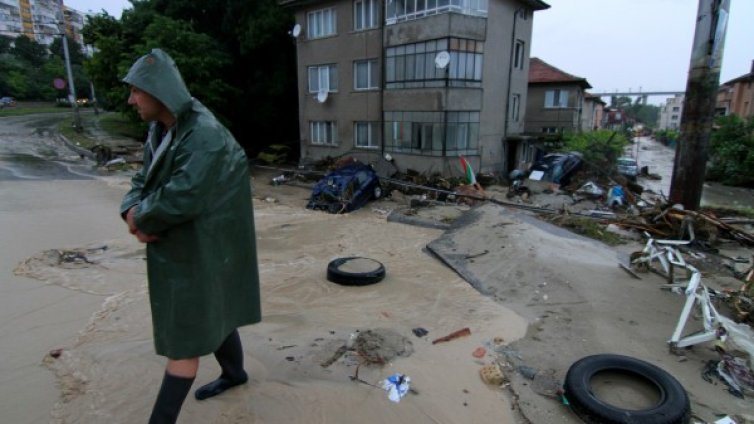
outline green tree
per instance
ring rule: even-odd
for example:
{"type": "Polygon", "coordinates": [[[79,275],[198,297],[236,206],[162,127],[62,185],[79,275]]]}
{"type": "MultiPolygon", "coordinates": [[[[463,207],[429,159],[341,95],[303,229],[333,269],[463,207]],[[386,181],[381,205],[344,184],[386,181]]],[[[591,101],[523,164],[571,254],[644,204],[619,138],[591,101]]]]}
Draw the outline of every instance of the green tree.
{"type": "Polygon", "coordinates": [[[649,128],[653,128],[656,126],[659,115],[660,108],[658,106],[642,104],[640,102],[636,102],[626,111],[630,117],[631,117],[636,121],[642,123],[649,128]]]}
{"type": "Polygon", "coordinates": [[[11,45],[13,40],[11,37],[3,36],[5,35],[0,35],[0,54],[9,53],[10,53],[11,49],[11,45]]]}
{"type": "Polygon", "coordinates": [[[30,83],[27,74],[21,70],[15,69],[8,72],[6,82],[8,86],[9,92],[13,94],[18,98],[23,99],[27,97],[29,92],[30,83]]]}
{"type": "Polygon", "coordinates": [[[29,38],[24,35],[20,35],[15,40],[15,45],[11,51],[13,55],[26,62],[32,66],[37,67],[42,66],[47,58],[47,51],[46,47],[29,38]]]}
{"type": "Polygon", "coordinates": [[[707,171],[707,179],[730,185],[754,187],[754,116],[745,120],[735,115],[718,118],[717,127],[712,134],[710,142],[710,159],[707,171]]]}
{"type": "Polygon", "coordinates": [[[612,169],[619,157],[623,154],[624,148],[629,142],[621,132],[617,132],[606,130],[598,130],[596,131],[577,133],[569,133],[564,135],[564,144],[561,150],[565,152],[575,151],[581,153],[585,162],[596,169],[612,169]]]}
{"type": "MultiPolygon", "coordinates": [[[[72,39],[66,35],[67,42],[69,49],[69,56],[71,64],[81,65],[84,62],[85,56],[81,49],[80,45],[72,39]]],[[[57,37],[49,47],[51,54],[64,60],[65,57],[64,53],[64,49],[61,37],[57,37]]]]}
{"type": "Polygon", "coordinates": [[[126,105],[127,89],[120,81],[133,61],[153,47],[163,48],[174,57],[192,93],[221,117],[242,145],[253,154],[267,144],[298,140],[297,96],[295,44],[286,34],[294,22],[290,9],[283,9],[276,0],[232,0],[196,2],[192,0],[132,0],[133,9],[125,10],[120,20],[104,14],[88,18],[83,34],[86,41],[96,47],[97,53],[84,64],[95,85],[100,98],[111,107],[127,112],[131,109],[126,105]]]}
{"type": "Polygon", "coordinates": [[[191,93],[215,111],[222,110],[221,106],[233,90],[223,79],[223,75],[227,74],[226,67],[231,61],[230,56],[224,52],[222,47],[218,42],[207,35],[194,32],[189,23],[157,15],[144,32],[144,44],[135,49],[139,52],[146,52],[156,48],[161,48],[173,57],[191,93]]]}

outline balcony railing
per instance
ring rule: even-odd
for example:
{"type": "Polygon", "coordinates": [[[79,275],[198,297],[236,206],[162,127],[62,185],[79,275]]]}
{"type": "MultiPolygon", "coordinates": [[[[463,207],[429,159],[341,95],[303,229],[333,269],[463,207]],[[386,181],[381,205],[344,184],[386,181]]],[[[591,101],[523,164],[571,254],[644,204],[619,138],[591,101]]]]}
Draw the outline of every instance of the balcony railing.
{"type": "Polygon", "coordinates": [[[488,0],[387,0],[385,8],[385,24],[389,25],[404,21],[413,20],[432,15],[446,13],[457,13],[474,16],[479,16],[486,17],[488,10],[488,0]]]}

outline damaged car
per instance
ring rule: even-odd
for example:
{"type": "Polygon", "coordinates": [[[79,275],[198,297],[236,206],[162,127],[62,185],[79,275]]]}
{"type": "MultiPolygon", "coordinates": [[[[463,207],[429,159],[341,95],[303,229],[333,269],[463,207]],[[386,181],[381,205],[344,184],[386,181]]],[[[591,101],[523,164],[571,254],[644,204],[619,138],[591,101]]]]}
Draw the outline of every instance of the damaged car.
{"type": "Polygon", "coordinates": [[[382,190],[378,176],[371,167],[362,163],[357,162],[342,167],[329,173],[314,186],[307,208],[317,210],[323,210],[334,214],[351,212],[360,208],[371,200],[382,197],[382,190]]]}
{"type": "Polygon", "coordinates": [[[617,159],[617,169],[620,174],[623,175],[632,181],[636,181],[637,177],[639,173],[639,168],[636,160],[632,158],[628,157],[622,157],[617,159]]]}
{"type": "Polygon", "coordinates": [[[539,170],[542,174],[541,180],[548,181],[562,185],[568,185],[572,176],[579,170],[583,162],[583,156],[577,152],[569,153],[552,153],[544,156],[533,164],[530,170],[530,174],[539,170]]]}

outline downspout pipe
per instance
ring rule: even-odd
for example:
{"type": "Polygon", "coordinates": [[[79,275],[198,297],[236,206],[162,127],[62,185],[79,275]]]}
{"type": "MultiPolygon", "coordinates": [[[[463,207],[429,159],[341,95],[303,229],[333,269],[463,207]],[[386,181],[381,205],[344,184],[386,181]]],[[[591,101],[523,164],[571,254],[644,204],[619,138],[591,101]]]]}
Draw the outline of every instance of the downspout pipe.
{"type": "MultiPolygon", "coordinates": [[[[505,149],[507,153],[507,146],[508,130],[510,115],[510,101],[512,77],[512,73],[514,61],[514,52],[516,36],[517,19],[519,14],[525,9],[520,7],[514,11],[514,14],[512,28],[512,33],[510,43],[510,48],[509,65],[507,82],[506,93],[506,101],[504,125],[503,140],[506,142],[505,149]]],[[[510,170],[506,170],[508,173],[510,170]]]]}
{"type": "Polygon", "coordinates": [[[382,2],[381,12],[382,14],[380,24],[380,53],[379,55],[381,63],[380,83],[379,102],[380,118],[378,122],[380,122],[380,134],[382,139],[380,151],[381,158],[385,159],[387,135],[386,132],[384,102],[384,93],[386,89],[386,54],[385,30],[387,14],[387,0],[382,2]]]}

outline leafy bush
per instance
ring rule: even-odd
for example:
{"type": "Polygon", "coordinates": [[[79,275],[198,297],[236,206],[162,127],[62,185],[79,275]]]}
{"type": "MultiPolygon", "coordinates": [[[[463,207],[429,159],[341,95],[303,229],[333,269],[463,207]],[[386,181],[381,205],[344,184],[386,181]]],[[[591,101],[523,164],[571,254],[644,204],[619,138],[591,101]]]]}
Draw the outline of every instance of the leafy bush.
{"type": "Polygon", "coordinates": [[[629,143],[626,137],[622,132],[618,132],[607,130],[598,130],[590,132],[567,134],[564,137],[563,151],[568,152],[575,151],[582,154],[585,162],[591,166],[600,169],[612,169],[618,158],[623,155],[624,147],[629,143]]]}
{"type": "Polygon", "coordinates": [[[679,140],[680,136],[680,131],[673,129],[666,129],[662,130],[655,130],[654,135],[655,139],[666,145],[670,144],[679,140]]]}
{"type": "Polygon", "coordinates": [[[710,142],[710,159],[707,172],[707,179],[730,185],[750,187],[754,187],[754,117],[744,120],[735,115],[721,117],[716,121],[717,127],[712,134],[710,142]]]}

